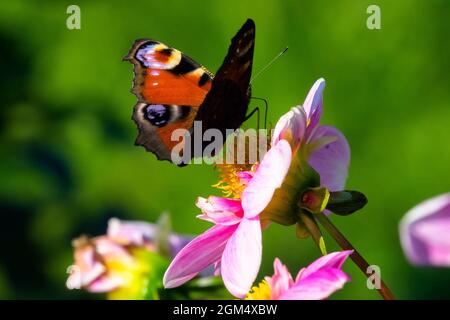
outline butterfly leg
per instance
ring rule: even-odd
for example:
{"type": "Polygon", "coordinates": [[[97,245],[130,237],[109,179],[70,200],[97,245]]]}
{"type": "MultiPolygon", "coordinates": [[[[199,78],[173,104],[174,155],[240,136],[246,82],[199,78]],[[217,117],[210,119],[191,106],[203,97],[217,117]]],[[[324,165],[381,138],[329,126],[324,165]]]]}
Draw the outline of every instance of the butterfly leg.
{"type": "MultiPolygon", "coordinates": [[[[263,101],[265,106],[264,121],[264,128],[267,128],[267,121],[268,107],[268,103],[266,99],[257,97],[251,97],[251,99],[259,100],[263,101]]],[[[256,111],[254,110],[248,115],[250,116],[247,116],[246,120],[256,111]]],[[[259,124],[259,110],[258,112],[258,122],[259,124]]],[[[258,129],[259,129],[259,125],[258,124],[258,129]]]]}

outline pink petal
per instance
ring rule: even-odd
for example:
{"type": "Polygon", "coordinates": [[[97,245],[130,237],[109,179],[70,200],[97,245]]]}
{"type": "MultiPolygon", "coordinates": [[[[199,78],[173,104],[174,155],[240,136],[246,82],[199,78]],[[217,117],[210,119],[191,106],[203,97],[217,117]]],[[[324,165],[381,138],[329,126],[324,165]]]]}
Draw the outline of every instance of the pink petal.
{"type": "Polygon", "coordinates": [[[217,261],[214,265],[214,269],[213,273],[216,277],[217,276],[221,275],[221,260],[217,261]]]}
{"type": "Polygon", "coordinates": [[[450,228],[450,219],[448,216],[447,219],[433,219],[433,221],[424,221],[416,225],[413,231],[414,235],[425,243],[427,243],[428,251],[428,257],[431,265],[440,266],[450,266],[450,238],[449,234],[450,228]]]}
{"type": "Polygon", "coordinates": [[[292,155],[292,151],[289,143],[285,140],[280,140],[277,144],[268,151],[257,168],[253,178],[243,192],[241,197],[242,201],[242,206],[244,210],[244,216],[248,218],[254,217],[261,213],[270,202],[276,189],[280,187],[290,167],[292,155]]]}
{"type": "Polygon", "coordinates": [[[243,185],[247,185],[250,182],[254,175],[254,172],[248,171],[240,171],[242,172],[238,172],[237,175],[240,179],[240,181],[243,185]]]}
{"type": "Polygon", "coordinates": [[[315,82],[313,86],[310,90],[304,102],[303,107],[305,111],[308,121],[309,121],[307,131],[307,136],[311,135],[310,134],[318,124],[320,120],[322,112],[323,98],[323,91],[325,87],[325,81],[322,77],[315,82]]]}
{"type": "Polygon", "coordinates": [[[71,274],[65,284],[70,288],[79,288],[83,287],[92,292],[106,292],[118,286],[121,280],[111,278],[111,274],[107,268],[108,262],[113,261],[118,261],[125,265],[132,265],[134,260],[125,248],[105,236],[90,239],[87,243],[80,242],[75,248],[75,265],[71,267],[71,274]]]}
{"type": "Polygon", "coordinates": [[[297,149],[301,145],[302,141],[305,136],[307,123],[307,117],[305,112],[302,107],[294,107],[287,113],[280,118],[275,127],[272,137],[271,145],[274,146],[281,140],[286,140],[290,143],[293,150],[297,149]]]}
{"type": "Polygon", "coordinates": [[[109,275],[105,275],[98,278],[94,281],[87,287],[86,288],[87,291],[94,293],[98,293],[109,292],[123,285],[125,281],[125,280],[122,276],[118,275],[114,275],[108,274],[109,275]]]}
{"type": "Polygon", "coordinates": [[[350,277],[341,270],[334,268],[323,268],[297,283],[287,291],[281,294],[279,298],[281,300],[320,300],[328,297],[337,290],[341,289],[346,282],[350,281],[350,277]]]}
{"type": "Polygon", "coordinates": [[[238,223],[241,219],[243,215],[243,210],[241,205],[241,201],[237,199],[231,199],[211,196],[207,199],[200,197],[197,200],[196,205],[202,210],[203,214],[196,217],[204,220],[212,222],[216,224],[226,225],[230,225],[238,223]]]}
{"type": "Polygon", "coordinates": [[[277,257],[274,262],[274,275],[271,277],[267,277],[265,278],[269,285],[271,289],[271,300],[277,300],[281,294],[289,289],[294,283],[293,279],[286,266],[282,264],[280,260],[277,257]]]}
{"type": "Polygon", "coordinates": [[[199,272],[220,260],[228,240],[236,230],[237,225],[228,226],[216,225],[194,239],[181,250],[174,259],[166,271],[163,281],[165,288],[171,288],[179,286],[196,276],[199,272]]]}
{"type": "Polygon", "coordinates": [[[340,269],[345,261],[353,252],[353,250],[346,250],[344,251],[334,252],[321,257],[312,263],[307,267],[301,270],[298,274],[295,281],[296,283],[301,280],[308,277],[316,272],[320,271],[322,269],[327,268],[331,268],[340,269]]]}
{"type": "Polygon", "coordinates": [[[313,151],[309,158],[308,163],[320,174],[321,185],[326,187],[331,191],[339,191],[344,189],[348,173],[348,169],[350,161],[350,147],[344,135],[336,128],[329,126],[319,126],[314,131],[308,143],[312,144],[319,139],[326,137],[334,137],[338,140],[332,142],[313,151]]]}
{"type": "Polygon", "coordinates": [[[221,271],[223,280],[226,287],[233,295],[239,298],[243,297],[249,292],[254,281],[258,273],[261,261],[262,253],[261,229],[259,218],[248,219],[244,218],[235,232],[228,242],[222,256],[221,265],[221,271]]]}
{"type": "Polygon", "coordinates": [[[153,224],[144,222],[139,222],[135,221],[125,222],[115,218],[109,219],[107,234],[109,238],[115,241],[124,245],[129,245],[142,246],[149,241],[153,241],[157,231],[157,227],[153,224]]]}
{"type": "Polygon", "coordinates": [[[106,267],[104,266],[103,262],[98,259],[98,256],[95,252],[95,247],[92,245],[86,245],[86,246],[75,248],[75,265],[71,268],[74,272],[69,278],[70,285],[74,287],[78,286],[79,287],[88,285],[98,277],[106,271],[106,267]]]}
{"type": "Polygon", "coordinates": [[[442,266],[446,267],[450,266],[450,192],[442,195],[432,198],[418,205],[412,209],[405,215],[400,224],[400,231],[401,243],[406,256],[411,263],[417,265],[421,265],[442,266]]]}
{"type": "Polygon", "coordinates": [[[80,289],[83,287],[88,287],[106,272],[105,266],[101,263],[97,261],[97,262],[93,263],[90,269],[86,269],[82,270],[79,265],[72,265],[69,270],[70,270],[70,274],[66,282],[67,289],[80,289]]]}
{"type": "MultiPolygon", "coordinates": [[[[123,221],[115,218],[111,218],[108,223],[108,229],[107,234],[110,239],[122,245],[126,246],[130,245],[140,247],[144,246],[151,251],[155,251],[156,247],[154,242],[158,232],[158,226],[155,224],[137,221],[123,221]]],[[[186,244],[192,240],[193,236],[185,236],[172,233],[170,234],[168,239],[172,256],[175,256],[186,244]]]]}
{"type": "Polygon", "coordinates": [[[105,236],[100,236],[102,237],[97,237],[93,239],[95,247],[95,251],[97,255],[99,255],[104,259],[118,260],[127,263],[133,263],[133,259],[129,253],[126,248],[109,238],[105,236]]]}

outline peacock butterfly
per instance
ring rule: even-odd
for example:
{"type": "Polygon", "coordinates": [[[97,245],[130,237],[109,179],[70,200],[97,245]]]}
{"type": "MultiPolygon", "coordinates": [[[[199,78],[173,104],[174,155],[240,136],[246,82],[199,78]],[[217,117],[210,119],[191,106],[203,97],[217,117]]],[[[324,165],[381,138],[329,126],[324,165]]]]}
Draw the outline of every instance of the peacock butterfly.
{"type": "Polygon", "coordinates": [[[201,121],[202,130],[217,129],[225,137],[234,130],[240,127],[245,120],[251,93],[250,84],[255,38],[255,25],[252,19],[248,19],[232,39],[228,52],[215,76],[204,67],[183,53],[160,42],[147,39],[142,39],[135,42],[124,60],[130,61],[134,66],[133,92],[139,101],[135,104],[132,118],[136,124],[139,132],[135,142],[136,145],[144,146],[146,150],[155,154],[159,160],[168,160],[179,165],[185,165],[194,157],[202,156],[202,151],[207,147],[207,142],[202,141],[200,151],[194,147],[195,133],[193,129],[194,122],[201,121]],[[190,134],[183,143],[187,145],[188,157],[183,160],[173,161],[172,150],[180,143],[172,137],[175,129],[187,129],[190,134]]]}

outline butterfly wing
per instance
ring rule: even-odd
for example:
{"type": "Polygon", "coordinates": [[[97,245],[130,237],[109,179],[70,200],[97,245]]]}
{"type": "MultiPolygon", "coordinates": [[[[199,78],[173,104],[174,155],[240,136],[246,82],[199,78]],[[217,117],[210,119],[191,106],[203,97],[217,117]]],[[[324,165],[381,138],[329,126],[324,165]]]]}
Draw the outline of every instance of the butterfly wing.
{"type": "MultiPolygon", "coordinates": [[[[202,127],[203,131],[212,128],[220,130],[224,139],[229,132],[228,128],[234,130],[241,126],[245,119],[251,94],[250,85],[251,74],[255,41],[255,23],[249,18],[233,38],[227,54],[222,65],[216,74],[212,82],[211,88],[207,94],[196,115],[195,120],[202,121],[202,127]]],[[[191,136],[195,139],[193,131],[191,136]]]]}
{"type": "Polygon", "coordinates": [[[181,52],[160,42],[144,39],[136,41],[124,59],[134,64],[134,75],[132,92],[136,95],[138,101],[134,108],[133,118],[138,128],[139,133],[135,143],[143,146],[149,151],[155,153],[159,160],[171,160],[171,149],[180,142],[172,140],[172,133],[177,129],[182,128],[187,130],[191,128],[198,109],[211,87],[212,74],[199,64],[181,52]]]}

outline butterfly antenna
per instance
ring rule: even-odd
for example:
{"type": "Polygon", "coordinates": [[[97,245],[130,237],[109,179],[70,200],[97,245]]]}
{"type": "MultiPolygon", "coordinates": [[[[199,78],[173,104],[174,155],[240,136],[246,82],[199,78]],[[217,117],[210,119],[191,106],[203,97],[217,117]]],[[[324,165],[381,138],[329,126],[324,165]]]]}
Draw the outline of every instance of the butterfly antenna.
{"type": "Polygon", "coordinates": [[[279,58],[288,50],[288,47],[287,47],[280,52],[268,63],[261,69],[251,78],[250,83],[251,83],[263,72],[269,67],[279,58]]]}

